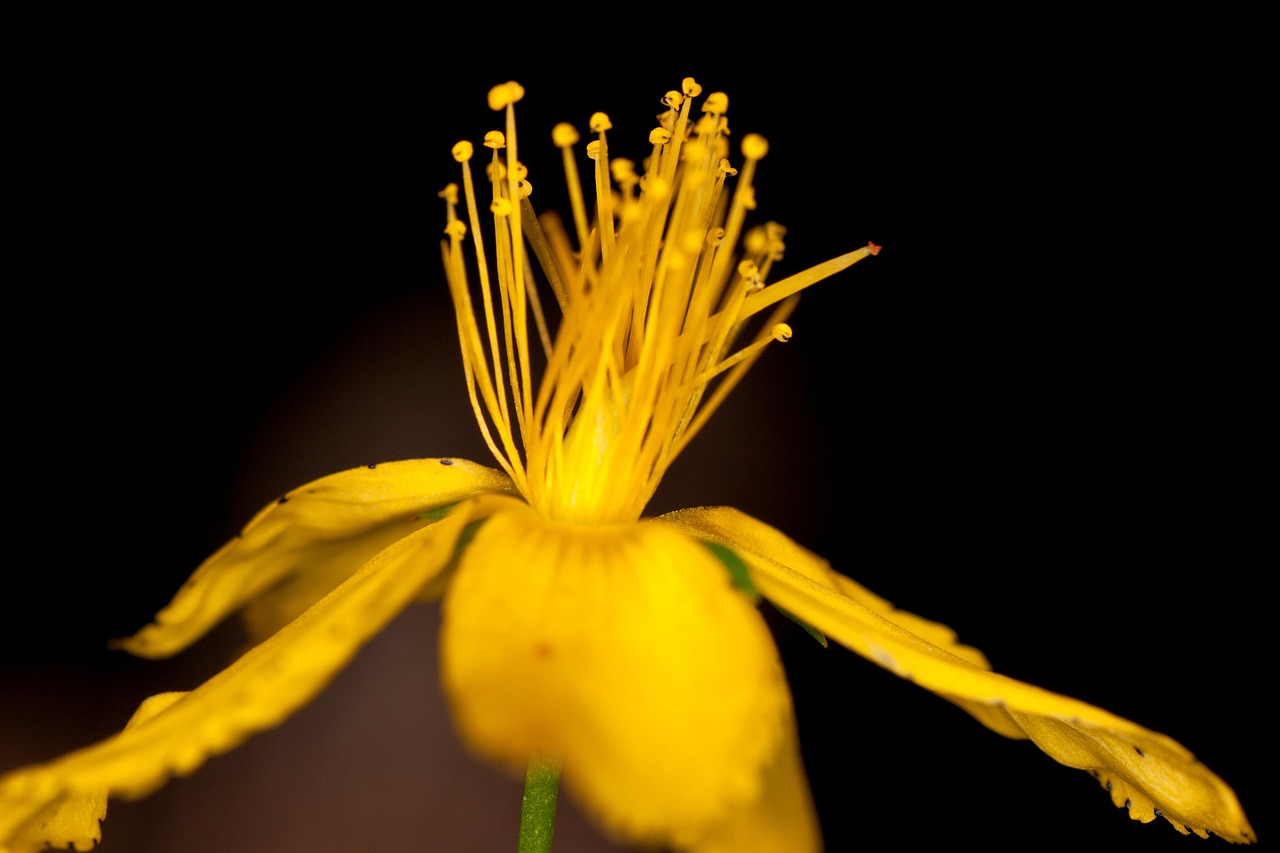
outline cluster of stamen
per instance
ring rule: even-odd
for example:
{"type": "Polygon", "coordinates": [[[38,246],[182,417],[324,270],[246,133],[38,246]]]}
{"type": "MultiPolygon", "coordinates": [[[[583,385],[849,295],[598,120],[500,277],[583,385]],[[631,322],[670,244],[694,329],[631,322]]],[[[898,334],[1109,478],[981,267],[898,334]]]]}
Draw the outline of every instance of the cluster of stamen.
{"type": "Polygon", "coordinates": [[[755,133],[743,137],[741,168],[728,163],[727,96],[709,93],[696,118],[690,114],[702,87],[687,77],[680,91],[670,91],[661,99],[666,109],[648,138],[653,148],[638,174],[635,162],[609,155],[610,118],[598,112],[589,119],[594,205],[588,208],[574,150],[580,139],[576,128],[562,123],[553,129],[553,143],[562,150],[572,216],[571,229],[553,215],[533,213],[525,168],[518,159],[514,106],[525,93],[514,81],[493,88],[489,106],[505,114],[505,132],[490,131],[483,144],[493,151],[487,169],[494,242],[492,259],[487,255],[468,142],[457,143],[452,153],[461,166],[466,221],[460,218],[458,186],[451,183],[441,194],[448,206],[443,256],[456,311],[468,388],[481,430],[492,452],[532,506],[550,518],[594,524],[638,519],[666,469],[770,342],[791,338],[785,322],[801,289],[879,250],[873,244],[765,287],[772,265],[782,257],[785,230],[774,222],[743,232],[747,213],[755,207],[752,177],[768,143],[755,133]],[[553,336],[538,292],[545,286],[558,304],[562,316],[553,336]],[[480,307],[476,308],[467,268],[475,268],[480,307]],[[467,231],[473,235],[474,261],[463,248],[467,231]],[[737,176],[731,197],[726,197],[726,181],[737,176]],[[533,273],[536,265],[546,282],[539,284],[533,273]],[[542,353],[530,342],[535,329],[542,353]],[[761,324],[757,314],[773,309],[761,324]],[[534,361],[542,364],[535,382],[534,361]]]}

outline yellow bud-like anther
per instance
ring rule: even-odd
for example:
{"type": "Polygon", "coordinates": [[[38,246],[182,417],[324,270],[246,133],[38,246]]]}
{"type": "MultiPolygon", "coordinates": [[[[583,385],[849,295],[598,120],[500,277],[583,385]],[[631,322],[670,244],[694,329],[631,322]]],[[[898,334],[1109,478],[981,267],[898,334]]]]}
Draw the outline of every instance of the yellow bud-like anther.
{"type": "Polygon", "coordinates": [[[592,131],[598,133],[612,129],[612,125],[610,120],[606,113],[602,112],[594,112],[589,121],[589,126],[592,131]]]}
{"type": "Polygon", "coordinates": [[[721,114],[726,112],[728,108],[728,98],[726,93],[722,92],[713,92],[707,96],[702,105],[702,111],[705,113],[714,113],[721,114]]]}
{"type": "Polygon", "coordinates": [[[473,146],[471,142],[463,140],[457,143],[452,150],[452,154],[456,162],[462,163],[470,160],[473,155],[473,146]]]}
{"type": "Polygon", "coordinates": [[[565,148],[574,145],[579,141],[580,137],[579,133],[573,125],[565,122],[561,122],[554,126],[552,132],[553,144],[559,148],[565,148]]]}
{"type": "Polygon", "coordinates": [[[517,102],[523,98],[525,89],[513,80],[493,87],[488,94],[488,104],[491,110],[497,111],[517,102]]]}
{"type": "Polygon", "coordinates": [[[755,133],[750,133],[743,137],[742,144],[742,152],[745,157],[750,160],[758,160],[763,158],[767,154],[768,148],[768,141],[762,136],[755,133]]]}
{"type": "Polygon", "coordinates": [[[505,136],[501,131],[493,130],[486,133],[483,142],[484,146],[495,150],[505,148],[505,136]]]}

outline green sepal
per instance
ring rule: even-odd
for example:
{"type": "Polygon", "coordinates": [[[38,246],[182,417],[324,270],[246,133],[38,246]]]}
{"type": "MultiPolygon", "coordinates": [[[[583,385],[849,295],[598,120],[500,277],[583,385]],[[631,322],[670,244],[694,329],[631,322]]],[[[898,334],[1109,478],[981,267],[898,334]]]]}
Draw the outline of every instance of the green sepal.
{"type": "Polygon", "coordinates": [[[439,521],[446,517],[457,507],[459,502],[451,503],[432,508],[419,513],[418,518],[425,521],[439,521]]]}
{"type": "Polygon", "coordinates": [[[824,648],[828,648],[828,641],[824,633],[816,629],[803,620],[786,610],[770,602],[777,611],[801,627],[824,648]]]}
{"type": "Polygon", "coordinates": [[[725,567],[729,574],[735,587],[744,593],[754,602],[758,602],[761,597],[750,577],[748,568],[735,552],[729,548],[718,543],[703,541],[704,545],[716,556],[725,567]]]}

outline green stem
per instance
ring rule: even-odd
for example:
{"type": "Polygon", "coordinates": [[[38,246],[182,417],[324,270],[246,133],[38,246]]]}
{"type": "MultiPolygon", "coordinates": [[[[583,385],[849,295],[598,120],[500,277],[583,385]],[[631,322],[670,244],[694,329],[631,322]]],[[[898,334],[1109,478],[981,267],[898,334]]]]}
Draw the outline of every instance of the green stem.
{"type": "Polygon", "coordinates": [[[559,762],[547,756],[536,755],[531,757],[527,770],[522,802],[518,848],[518,853],[549,853],[552,842],[559,782],[560,766],[559,762]]]}

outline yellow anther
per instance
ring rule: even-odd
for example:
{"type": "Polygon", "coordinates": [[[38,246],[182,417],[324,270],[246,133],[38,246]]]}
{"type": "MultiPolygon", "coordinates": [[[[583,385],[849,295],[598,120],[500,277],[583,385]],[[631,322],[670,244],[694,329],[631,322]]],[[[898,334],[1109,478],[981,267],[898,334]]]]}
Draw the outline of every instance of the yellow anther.
{"type": "Polygon", "coordinates": [[[639,179],[635,170],[635,165],[632,160],[625,158],[613,158],[610,163],[611,171],[614,180],[622,184],[633,182],[639,179]]]}
{"type": "Polygon", "coordinates": [[[513,80],[493,87],[488,94],[488,103],[491,110],[497,111],[517,102],[524,97],[524,88],[513,80]]]}
{"type": "Polygon", "coordinates": [[[455,239],[460,239],[466,234],[467,228],[465,224],[460,220],[455,219],[444,227],[444,233],[455,239]]]}
{"type": "Polygon", "coordinates": [[[532,192],[532,185],[526,180],[521,180],[518,185],[518,192],[521,199],[528,197],[532,192]]]}
{"type": "Polygon", "coordinates": [[[740,276],[750,279],[758,276],[758,268],[754,262],[748,259],[744,259],[738,264],[737,269],[740,276]]]}
{"type": "Polygon", "coordinates": [[[710,230],[707,235],[706,242],[713,247],[718,246],[723,242],[725,235],[725,230],[721,227],[717,227],[710,230]]]}
{"type": "Polygon", "coordinates": [[[780,342],[787,342],[792,338],[793,332],[790,326],[784,323],[778,323],[772,327],[771,334],[774,340],[780,342]]]}
{"type": "Polygon", "coordinates": [[[473,146],[471,142],[463,140],[453,146],[452,154],[456,162],[462,163],[468,161],[473,155],[473,146]]]}
{"type": "Polygon", "coordinates": [[[738,170],[730,165],[729,160],[722,158],[719,164],[719,173],[728,177],[736,176],[738,170]]]}
{"type": "Polygon", "coordinates": [[[552,134],[553,144],[559,148],[563,148],[571,146],[575,144],[579,141],[580,137],[579,133],[573,125],[565,122],[561,122],[554,126],[552,130],[552,134]]]}
{"type": "Polygon", "coordinates": [[[612,129],[612,125],[610,120],[606,113],[602,112],[596,112],[590,117],[589,126],[592,131],[598,133],[612,129]]]}
{"type": "Polygon", "coordinates": [[[450,182],[438,193],[438,197],[444,199],[449,205],[456,205],[458,202],[458,184],[450,182]]]}
{"type": "Polygon", "coordinates": [[[493,200],[490,206],[490,210],[497,216],[502,217],[507,217],[511,215],[513,208],[511,201],[504,197],[500,197],[493,200]]]}
{"type": "Polygon", "coordinates": [[[677,91],[672,90],[667,92],[661,100],[661,103],[673,109],[678,109],[684,101],[684,97],[682,93],[677,91]]]}
{"type": "Polygon", "coordinates": [[[704,136],[709,136],[714,134],[716,126],[715,120],[710,116],[704,114],[694,122],[693,130],[697,134],[704,136]]]}
{"type": "Polygon", "coordinates": [[[486,133],[483,142],[484,146],[495,150],[505,148],[505,136],[501,131],[493,130],[486,133]]]}
{"type": "Polygon", "coordinates": [[[597,160],[600,152],[600,144],[599,140],[592,140],[586,147],[586,155],[592,160],[597,160]]]}
{"type": "Polygon", "coordinates": [[[759,225],[748,230],[743,239],[743,246],[746,251],[754,255],[762,253],[765,249],[769,242],[768,236],[764,228],[759,225]]]}
{"type": "Polygon", "coordinates": [[[726,93],[722,92],[714,92],[709,94],[702,104],[702,111],[705,113],[714,113],[721,114],[726,112],[728,108],[728,98],[726,93]]]}
{"type": "Polygon", "coordinates": [[[664,145],[670,142],[672,135],[670,131],[662,127],[658,127],[651,130],[649,136],[650,143],[656,145],[664,145]]]}
{"type": "Polygon", "coordinates": [[[517,181],[522,181],[527,178],[528,170],[526,166],[520,162],[514,163],[514,175],[517,181]]]}
{"type": "Polygon", "coordinates": [[[507,172],[505,165],[500,162],[491,162],[485,166],[486,177],[491,181],[497,181],[505,179],[507,172]]]}
{"type": "Polygon", "coordinates": [[[685,96],[692,98],[701,94],[702,88],[693,77],[685,77],[682,81],[682,90],[685,96]]]}
{"type": "Polygon", "coordinates": [[[767,154],[768,148],[768,142],[763,136],[753,133],[749,133],[742,139],[742,152],[745,157],[750,160],[758,160],[762,158],[767,154]]]}

